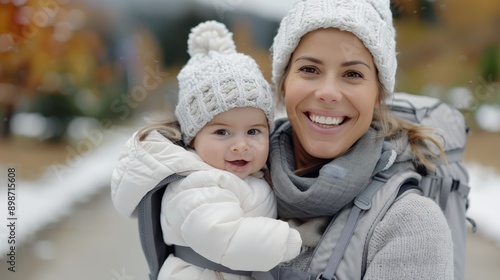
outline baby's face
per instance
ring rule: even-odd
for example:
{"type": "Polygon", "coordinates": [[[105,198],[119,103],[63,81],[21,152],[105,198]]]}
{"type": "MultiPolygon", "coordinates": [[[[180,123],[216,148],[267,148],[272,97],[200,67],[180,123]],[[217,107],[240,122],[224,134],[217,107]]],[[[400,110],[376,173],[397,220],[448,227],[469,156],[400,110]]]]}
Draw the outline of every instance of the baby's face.
{"type": "Polygon", "coordinates": [[[269,128],[266,116],[261,109],[250,107],[245,107],[241,108],[235,108],[217,115],[199,131],[193,141],[193,147],[201,158],[207,163],[216,168],[228,171],[243,179],[249,175],[258,171],[264,166],[268,156],[269,146],[269,128]]]}

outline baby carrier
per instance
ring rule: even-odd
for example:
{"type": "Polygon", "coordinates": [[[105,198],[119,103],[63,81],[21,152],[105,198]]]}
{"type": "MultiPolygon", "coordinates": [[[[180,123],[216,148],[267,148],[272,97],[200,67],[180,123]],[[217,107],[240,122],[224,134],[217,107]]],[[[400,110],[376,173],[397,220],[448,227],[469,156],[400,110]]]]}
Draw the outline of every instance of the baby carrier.
{"type": "Polygon", "coordinates": [[[137,208],[137,214],[139,230],[139,234],[143,251],[150,270],[149,276],[150,280],[157,280],[160,268],[169,255],[172,254],[194,265],[210,269],[215,271],[224,272],[232,274],[245,275],[250,276],[252,272],[244,271],[236,271],[217,263],[211,261],[198,254],[189,247],[170,245],[165,244],[163,237],[160,221],[161,203],[165,189],[170,183],[185,177],[177,174],[172,174],[164,179],[159,183],[143,197],[137,208]]]}
{"type": "MultiPolygon", "coordinates": [[[[437,168],[435,172],[421,168],[402,170],[397,163],[387,170],[376,174],[361,194],[335,217],[326,230],[314,253],[307,271],[301,271],[279,266],[268,272],[256,272],[252,275],[258,279],[352,279],[362,279],[366,266],[366,245],[364,241],[369,239],[375,226],[383,217],[396,198],[411,192],[418,192],[434,200],[443,210],[452,233],[454,248],[455,279],[464,279],[466,251],[466,211],[468,207],[469,180],[467,171],[462,161],[468,130],[463,115],[455,108],[435,98],[398,93],[388,102],[389,109],[395,114],[413,123],[433,127],[446,141],[444,148],[447,158],[447,163],[442,158],[435,161],[437,168]]],[[[169,254],[174,253],[174,247],[166,245],[163,240],[160,224],[160,209],[162,196],[166,186],[181,177],[175,174],[166,178],[144,197],[138,207],[139,229],[142,247],[150,270],[150,279],[157,279],[158,271],[169,254]]],[[[196,265],[219,271],[227,271],[232,273],[249,274],[242,272],[229,271],[221,265],[213,263],[194,253],[182,256],[185,260],[196,265]]],[[[472,224],[475,232],[475,224],[470,220],[472,224]]]]}

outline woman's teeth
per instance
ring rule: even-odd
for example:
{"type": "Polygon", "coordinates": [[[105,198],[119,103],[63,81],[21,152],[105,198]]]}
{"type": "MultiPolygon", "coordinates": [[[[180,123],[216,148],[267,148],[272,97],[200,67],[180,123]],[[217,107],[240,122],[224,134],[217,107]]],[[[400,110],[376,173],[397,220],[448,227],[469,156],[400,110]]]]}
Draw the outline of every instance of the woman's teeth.
{"type": "Polygon", "coordinates": [[[345,117],[329,117],[313,115],[309,115],[309,119],[314,122],[319,124],[326,125],[338,125],[344,121],[345,117]]]}

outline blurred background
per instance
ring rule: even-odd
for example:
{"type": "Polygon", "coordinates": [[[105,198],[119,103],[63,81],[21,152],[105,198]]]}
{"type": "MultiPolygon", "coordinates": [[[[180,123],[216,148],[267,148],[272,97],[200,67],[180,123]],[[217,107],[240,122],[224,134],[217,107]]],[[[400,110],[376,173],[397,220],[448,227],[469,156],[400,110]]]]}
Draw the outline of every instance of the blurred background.
{"type": "MultiPolygon", "coordinates": [[[[0,0],[0,181],[0,215],[5,225],[0,226],[0,279],[44,280],[49,279],[147,279],[147,268],[138,239],[136,221],[119,216],[114,209],[110,199],[109,179],[121,149],[129,136],[145,123],[145,118],[157,118],[171,111],[175,106],[177,90],[176,75],[188,58],[186,42],[189,30],[200,22],[210,19],[224,22],[233,33],[238,50],[255,58],[268,80],[271,71],[269,50],[280,20],[296,1],[232,0],[106,0],[0,0]],[[16,272],[9,271],[7,213],[7,168],[15,168],[17,182],[16,195],[16,272]]],[[[458,107],[464,114],[471,131],[466,150],[465,159],[471,173],[472,192],[469,214],[478,224],[478,233],[469,234],[467,279],[498,279],[500,275],[500,226],[495,216],[500,192],[500,1],[481,0],[471,1],[441,0],[393,0],[392,5],[397,33],[398,62],[397,91],[438,97],[458,107]]]]}

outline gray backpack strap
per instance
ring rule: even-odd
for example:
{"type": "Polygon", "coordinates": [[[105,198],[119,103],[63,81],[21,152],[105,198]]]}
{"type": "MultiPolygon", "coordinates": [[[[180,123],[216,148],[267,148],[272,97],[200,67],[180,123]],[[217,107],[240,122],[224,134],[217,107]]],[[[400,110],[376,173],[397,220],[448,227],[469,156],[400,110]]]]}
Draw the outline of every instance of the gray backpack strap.
{"type": "Polygon", "coordinates": [[[251,276],[252,272],[251,271],[247,271],[233,270],[220,264],[213,262],[194,251],[191,247],[179,246],[175,245],[174,248],[175,253],[173,254],[177,257],[187,262],[196,266],[216,271],[221,272],[238,275],[247,276],[251,276]]]}
{"type": "Polygon", "coordinates": [[[301,280],[317,280],[319,276],[314,275],[308,272],[288,267],[277,266],[269,271],[263,272],[253,272],[251,276],[258,280],[284,280],[288,279],[301,280]]]}
{"type": "Polygon", "coordinates": [[[378,190],[387,182],[388,178],[383,172],[375,175],[370,184],[366,187],[364,191],[355,198],[353,207],[350,212],[346,223],[342,231],[337,244],[334,249],[325,269],[323,273],[318,276],[318,279],[325,280],[329,280],[336,279],[335,273],[343,257],[353,235],[362,212],[370,209],[373,197],[378,190]]]}
{"type": "Polygon", "coordinates": [[[460,195],[467,200],[469,194],[470,188],[466,182],[468,182],[468,178],[460,178],[449,171],[443,170],[443,166],[448,166],[444,169],[451,169],[449,166],[454,164],[453,168],[460,170],[463,156],[463,149],[453,149],[455,150],[446,151],[446,162],[439,160],[433,162],[440,168],[437,172],[432,172],[426,169],[425,168],[424,173],[420,186],[425,196],[432,198],[441,208],[444,213],[446,211],[449,194],[453,191],[457,192],[460,195]]]}
{"type": "Polygon", "coordinates": [[[142,248],[150,271],[149,278],[152,280],[156,280],[161,266],[168,256],[169,254],[173,253],[173,247],[165,244],[160,223],[161,202],[165,188],[169,184],[184,177],[173,173],[161,181],[143,197],[137,208],[137,213],[139,233],[142,248]]]}
{"type": "Polygon", "coordinates": [[[232,270],[220,264],[215,263],[203,257],[190,248],[181,246],[173,246],[165,244],[161,227],[160,218],[161,203],[166,187],[173,182],[185,177],[177,174],[172,174],[161,181],[143,197],[137,208],[137,214],[139,229],[139,234],[143,251],[150,270],[149,276],[150,280],[157,280],[159,271],[164,262],[171,253],[187,262],[197,266],[217,271],[234,274],[250,276],[252,272],[232,270]]]}
{"type": "Polygon", "coordinates": [[[359,243],[360,239],[364,241],[371,235],[371,231],[397,196],[401,186],[407,184],[418,185],[421,176],[410,170],[406,170],[406,165],[396,164],[387,170],[375,175],[354,201],[346,206],[337,217],[333,219],[320,240],[310,261],[309,267],[304,271],[282,265],[274,268],[267,272],[255,272],[252,276],[259,280],[298,279],[302,280],[333,279],[337,277],[345,277],[345,279],[361,279],[364,270],[363,257],[359,256],[359,249],[363,250],[365,245],[359,243]],[[344,271],[339,276],[339,270],[346,267],[346,255],[350,268],[359,267],[357,271],[344,271]],[[356,246],[351,246],[354,240],[362,245],[356,246]],[[360,227],[360,223],[364,218],[366,222],[360,227]],[[353,260],[353,251],[357,259],[353,260]]]}
{"type": "Polygon", "coordinates": [[[429,197],[434,198],[443,211],[446,211],[449,194],[453,191],[457,192],[463,197],[467,197],[470,190],[469,186],[457,180],[455,180],[451,177],[447,177],[428,175],[423,177],[420,186],[425,196],[429,197]]]}
{"type": "Polygon", "coordinates": [[[440,206],[443,211],[447,210],[446,209],[448,196],[452,189],[453,183],[453,179],[450,177],[445,178],[438,176],[431,175],[427,175],[422,178],[420,186],[423,192],[424,196],[435,198],[436,203],[440,206]]]}

